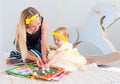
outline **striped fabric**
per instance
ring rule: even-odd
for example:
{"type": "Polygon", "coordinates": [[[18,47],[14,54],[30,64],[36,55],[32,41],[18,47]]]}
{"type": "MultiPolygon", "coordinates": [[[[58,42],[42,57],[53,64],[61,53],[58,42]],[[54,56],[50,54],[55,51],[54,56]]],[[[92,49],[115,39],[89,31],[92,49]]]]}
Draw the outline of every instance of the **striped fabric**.
{"type": "MultiPolygon", "coordinates": [[[[21,54],[17,51],[11,51],[10,54],[10,64],[15,65],[19,65],[24,64],[22,58],[21,54]]],[[[39,57],[37,58],[42,58],[42,54],[37,50],[33,49],[35,50],[31,50],[27,52],[31,54],[31,56],[39,57]]],[[[34,64],[35,62],[31,60],[27,59],[25,59],[26,63],[34,64]]]]}
{"type": "Polygon", "coordinates": [[[30,52],[32,52],[36,57],[41,58],[42,58],[42,54],[37,50],[33,49],[35,50],[30,50],[30,52]]]}

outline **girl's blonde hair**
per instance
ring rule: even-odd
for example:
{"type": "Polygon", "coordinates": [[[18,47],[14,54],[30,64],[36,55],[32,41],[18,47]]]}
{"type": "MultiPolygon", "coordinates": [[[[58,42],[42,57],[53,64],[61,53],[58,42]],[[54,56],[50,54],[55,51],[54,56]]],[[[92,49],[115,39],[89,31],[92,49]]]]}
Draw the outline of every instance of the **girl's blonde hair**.
{"type": "Polygon", "coordinates": [[[53,32],[59,32],[57,33],[63,32],[61,33],[65,36],[64,37],[68,39],[69,37],[69,33],[66,27],[59,27],[53,32]]]}
{"type": "MultiPolygon", "coordinates": [[[[69,32],[66,27],[61,27],[57,28],[54,32],[56,32],[61,33],[62,31],[62,35],[63,34],[65,38],[69,39],[69,32]]],[[[81,41],[77,41],[79,40],[79,31],[76,27],[77,34],[77,38],[75,42],[73,44],[73,48],[77,47],[78,43],[79,45],[81,41]]]]}
{"type": "Polygon", "coordinates": [[[40,14],[35,8],[31,7],[29,7],[27,8],[26,9],[22,11],[19,22],[16,27],[16,31],[15,42],[15,46],[18,46],[19,51],[21,52],[22,58],[24,61],[25,59],[27,54],[27,50],[26,39],[27,35],[26,37],[26,26],[27,28],[26,22],[25,22],[27,18],[30,18],[35,15],[38,14],[40,18],[40,14]]]}

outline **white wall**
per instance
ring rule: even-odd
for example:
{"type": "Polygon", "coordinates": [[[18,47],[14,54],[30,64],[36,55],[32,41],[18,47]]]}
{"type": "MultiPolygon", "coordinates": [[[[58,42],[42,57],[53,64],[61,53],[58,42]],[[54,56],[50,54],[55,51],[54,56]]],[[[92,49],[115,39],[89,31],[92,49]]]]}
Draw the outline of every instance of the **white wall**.
{"type": "MultiPolygon", "coordinates": [[[[84,23],[89,12],[96,3],[100,3],[105,1],[112,2],[115,0],[60,0],[61,2],[60,12],[58,15],[58,0],[23,0],[11,0],[13,1],[4,0],[2,4],[2,10],[3,8],[2,15],[3,19],[2,20],[2,30],[0,32],[5,32],[2,34],[2,38],[4,34],[4,39],[2,44],[0,46],[3,45],[5,46],[1,48],[3,49],[2,53],[11,51],[12,49],[13,51],[13,42],[15,34],[15,28],[17,23],[19,19],[20,14],[23,9],[30,6],[34,7],[39,10],[39,11],[43,17],[45,17],[49,24],[49,44],[53,44],[53,41],[51,37],[51,32],[56,28],[59,26],[65,26],[69,28],[70,29],[75,27],[79,27],[79,31],[80,29],[84,23]],[[60,16],[60,20],[59,18],[60,16]]],[[[102,52],[96,47],[92,45],[87,44],[89,43],[84,43],[83,45],[82,43],[80,47],[79,45],[79,51],[84,54],[102,54],[102,52]]],[[[117,31],[115,32],[111,31],[111,32],[107,34],[110,34],[109,37],[117,48],[118,49],[120,50],[120,45],[119,47],[120,40],[119,33],[120,29],[118,25],[120,25],[120,23],[117,24],[113,26],[116,27],[117,31]],[[119,39],[119,43],[116,44],[116,41],[117,43],[119,39]]],[[[73,38],[75,37],[70,37],[73,38]]],[[[0,35],[1,37],[1,33],[0,35]]]]}
{"type": "Polygon", "coordinates": [[[0,55],[1,57],[3,51],[2,47],[3,49],[2,42],[3,42],[2,35],[3,35],[2,32],[3,28],[2,30],[2,0],[0,0],[0,55]]]}

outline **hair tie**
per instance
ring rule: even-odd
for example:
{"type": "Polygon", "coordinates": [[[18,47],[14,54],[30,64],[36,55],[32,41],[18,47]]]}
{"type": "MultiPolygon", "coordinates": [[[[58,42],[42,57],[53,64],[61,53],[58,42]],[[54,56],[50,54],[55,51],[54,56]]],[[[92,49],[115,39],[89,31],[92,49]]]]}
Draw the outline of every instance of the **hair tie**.
{"type": "Polygon", "coordinates": [[[53,32],[52,35],[52,36],[56,36],[60,38],[65,42],[69,41],[68,40],[68,38],[67,38],[63,35],[57,32],[53,32]]]}
{"type": "Polygon", "coordinates": [[[35,18],[38,17],[38,14],[35,15],[30,18],[27,18],[26,20],[26,24],[29,24],[31,20],[32,21],[37,19],[35,18]]]}

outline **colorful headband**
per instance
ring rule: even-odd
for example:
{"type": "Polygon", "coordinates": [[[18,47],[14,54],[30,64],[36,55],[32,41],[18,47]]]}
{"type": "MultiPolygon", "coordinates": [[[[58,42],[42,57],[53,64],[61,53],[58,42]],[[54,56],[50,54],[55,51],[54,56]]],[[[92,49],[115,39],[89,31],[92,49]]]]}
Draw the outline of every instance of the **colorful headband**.
{"type": "Polygon", "coordinates": [[[32,21],[37,19],[35,18],[38,17],[38,14],[35,15],[28,19],[28,17],[26,20],[26,24],[29,24],[31,20],[32,21]]]}
{"type": "Polygon", "coordinates": [[[56,36],[60,38],[65,42],[69,41],[68,40],[65,36],[57,32],[54,32],[53,31],[52,36],[56,36]]]}

